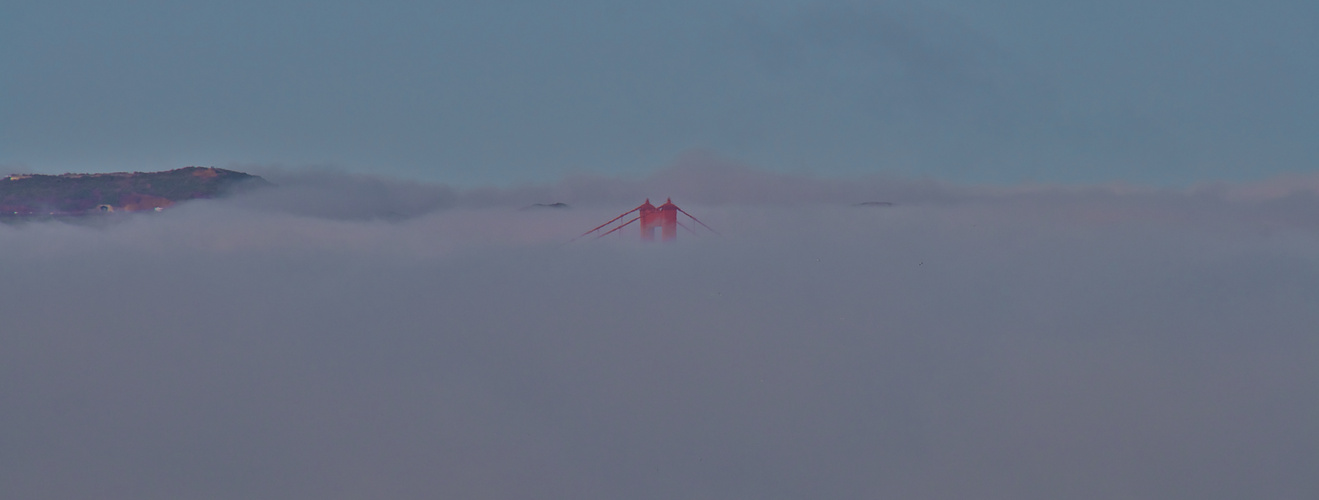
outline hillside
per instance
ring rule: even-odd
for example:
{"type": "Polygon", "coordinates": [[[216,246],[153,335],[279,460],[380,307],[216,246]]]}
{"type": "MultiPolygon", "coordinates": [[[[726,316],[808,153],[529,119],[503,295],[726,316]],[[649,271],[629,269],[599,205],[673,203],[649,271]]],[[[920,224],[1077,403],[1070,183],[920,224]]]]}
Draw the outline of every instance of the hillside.
{"type": "Polygon", "coordinates": [[[163,172],[43,175],[37,174],[18,174],[0,178],[0,215],[11,216],[40,215],[80,215],[92,213],[159,211],[183,201],[220,196],[236,189],[269,184],[262,178],[241,172],[208,167],[188,167],[163,172]]]}

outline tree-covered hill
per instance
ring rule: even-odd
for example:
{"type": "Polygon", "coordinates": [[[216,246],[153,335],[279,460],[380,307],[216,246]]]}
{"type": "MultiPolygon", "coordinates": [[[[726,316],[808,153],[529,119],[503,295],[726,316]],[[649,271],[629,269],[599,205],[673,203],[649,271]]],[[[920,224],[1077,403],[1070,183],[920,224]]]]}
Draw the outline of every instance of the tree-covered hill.
{"type": "Polygon", "coordinates": [[[74,215],[103,212],[127,212],[160,210],[186,200],[215,197],[243,188],[270,184],[262,178],[241,172],[207,167],[187,167],[163,172],[43,175],[37,174],[18,174],[0,178],[0,215],[74,215]]]}

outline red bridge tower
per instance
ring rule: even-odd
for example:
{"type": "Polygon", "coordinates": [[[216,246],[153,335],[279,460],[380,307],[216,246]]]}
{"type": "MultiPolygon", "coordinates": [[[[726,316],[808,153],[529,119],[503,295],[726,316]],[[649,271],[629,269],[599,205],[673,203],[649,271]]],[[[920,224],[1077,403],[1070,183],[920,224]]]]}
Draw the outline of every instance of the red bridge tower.
{"type": "Polygon", "coordinates": [[[672,203],[671,199],[667,199],[663,205],[656,207],[648,200],[641,205],[573,239],[580,238],[600,230],[633,213],[638,212],[636,217],[614,228],[600,234],[597,238],[613,233],[632,223],[639,221],[641,241],[654,242],[658,231],[661,241],[676,241],[677,229],[680,226],[696,235],[696,233],[678,220],[678,214],[682,213],[708,230],[718,235],[718,232],[672,203]]]}

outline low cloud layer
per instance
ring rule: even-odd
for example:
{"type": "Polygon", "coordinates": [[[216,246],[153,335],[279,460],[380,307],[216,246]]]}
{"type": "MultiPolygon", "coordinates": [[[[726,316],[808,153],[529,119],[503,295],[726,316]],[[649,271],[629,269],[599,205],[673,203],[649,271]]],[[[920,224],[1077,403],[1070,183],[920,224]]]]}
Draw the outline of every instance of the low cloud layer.
{"type": "Polygon", "coordinates": [[[1319,491],[1319,342],[1313,333],[1319,321],[1319,201],[1305,179],[1163,191],[1133,187],[972,187],[899,179],[820,180],[766,173],[716,160],[693,160],[645,179],[578,178],[547,186],[470,190],[322,172],[267,172],[279,188],[234,199],[190,203],[164,213],[124,219],[0,224],[0,487],[5,498],[1078,498],[1313,498],[1319,491]],[[647,198],[671,197],[724,236],[680,234],[676,244],[642,246],[627,229],[602,240],[568,240],[647,198]],[[516,210],[526,204],[568,202],[571,210],[516,210]],[[853,207],[864,201],[891,201],[892,207],[853,207]]]}

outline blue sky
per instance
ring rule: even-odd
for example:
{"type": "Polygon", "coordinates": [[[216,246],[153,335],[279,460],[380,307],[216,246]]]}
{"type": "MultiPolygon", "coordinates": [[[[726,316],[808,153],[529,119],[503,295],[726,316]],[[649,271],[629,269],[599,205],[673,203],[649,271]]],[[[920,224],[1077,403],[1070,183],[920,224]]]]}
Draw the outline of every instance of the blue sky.
{"type": "Polygon", "coordinates": [[[1116,181],[1173,186],[1208,180],[1241,180],[1317,170],[1319,155],[1319,6],[1311,2],[1120,1],[1086,4],[1015,0],[991,4],[953,0],[922,2],[674,1],[637,6],[605,2],[370,2],[272,0],[260,2],[5,2],[0,15],[0,168],[36,172],[154,170],[191,165],[329,165],[357,172],[463,185],[547,182],[578,171],[637,177],[664,167],[694,150],[774,171],[842,177],[881,173],[973,183],[1083,183],[1116,181]]]}

